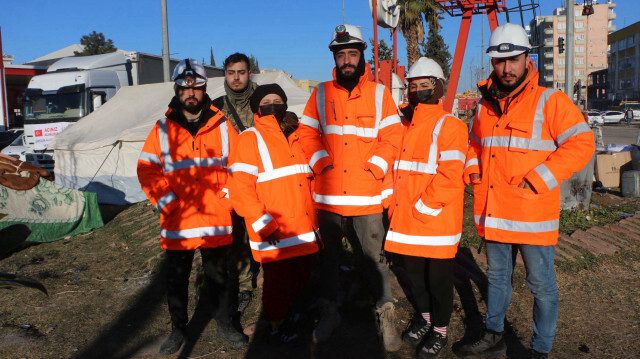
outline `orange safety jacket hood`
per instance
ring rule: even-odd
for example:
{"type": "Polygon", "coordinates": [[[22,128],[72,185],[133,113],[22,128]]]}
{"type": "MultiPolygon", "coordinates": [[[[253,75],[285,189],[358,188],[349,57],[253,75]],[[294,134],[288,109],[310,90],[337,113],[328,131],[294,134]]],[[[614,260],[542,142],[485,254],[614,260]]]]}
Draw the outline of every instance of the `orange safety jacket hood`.
{"type": "Polygon", "coordinates": [[[140,184],[150,201],[160,211],[161,233],[161,248],[173,250],[187,250],[199,248],[210,248],[230,244],[232,239],[231,232],[231,205],[226,195],[227,165],[230,147],[236,142],[237,134],[222,112],[211,105],[212,115],[193,137],[186,129],[171,119],[163,118],[156,123],[146,140],[138,160],[137,171],[140,184]]]}
{"type": "Polygon", "coordinates": [[[462,230],[464,191],[463,173],[468,140],[467,129],[465,124],[443,109],[441,104],[433,105],[419,104],[415,109],[411,123],[407,123],[401,151],[394,165],[394,190],[390,207],[391,224],[385,242],[385,250],[406,255],[433,258],[453,258],[456,253],[462,230]]]}
{"type": "Polygon", "coordinates": [[[471,125],[469,150],[465,167],[465,180],[471,184],[470,174],[480,174],[480,180],[474,182],[474,219],[479,235],[488,240],[509,243],[544,245],[556,245],[558,236],[560,201],[560,183],[585,166],[591,158],[595,150],[594,136],[578,109],[565,94],[557,90],[538,86],[538,72],[530,65],[530,80],[526,82],[521,90],[506,106],[502,106],[503,111],[500,115],[482,99],[479,103],[471,125]],[[531,190],[518,187],[525,180],[535,189],[531,190]]]}
{"type": "Polygon", "coordinates": [[[350,93],[334,80],[319,84],[314,90],[305,108],[298,131],[303,149],[316,176],[313,197],[317,208],[347,216],[374,214],[382,212],[382,180],[392,167],[401,143],[402,131],[395,103],[386,87],[367,80],[370,68],[367,64],[365,73],[358,84],[350,93]]]}
{"type": "Polygon", "coordinates": [[[261,117],[255,114],[255,126],[245,131],[239,136],[238,143],[230,157],[230,197],[235,210],[240,216],[244,217],[249,235],[251,250],[256,261],[266,263],[314,253],[318,251],[316,215],[311,196],[310,184],[312,173],[300,145],[298,134],[294,132],[286,138],[273,115],[261,117]],[[274,233],[280,241],[274,245],[268,243],[267,238],[274,233]]]}

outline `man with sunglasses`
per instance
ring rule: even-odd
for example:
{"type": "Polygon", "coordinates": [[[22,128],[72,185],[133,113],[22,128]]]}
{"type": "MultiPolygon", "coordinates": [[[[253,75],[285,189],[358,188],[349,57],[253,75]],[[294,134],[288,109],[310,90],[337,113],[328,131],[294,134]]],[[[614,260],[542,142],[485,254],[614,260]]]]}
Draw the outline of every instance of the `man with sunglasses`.
{"type": "Polygon", "coordinates": [[[215,310],[216,335],[234,346],[244,346],[249,340],[232,325],[230,310],[231,306],[230,285],[228,278],[228,262],[232,233],[231,207],[226,187],[228,154],[237,137],[236,131],[221,111],[212,105],[206,91],[207,77],[204,67],[195,60],[189,58],[182,61],[175,67],[173,76],[175,95],[171,101],[165,118],[158,121],[146,140],[138,161],[138,178],[142,188],[160,213],[161,231],[161,246],[166,252],[167,300],[173,330],[160,349],[160,353],[169,355],[177,352],[187,337],[188,314],[187,310],[189,277],[196,248],[200,251],[215,310]]]}
{"type": "Polygon", "coordinates": [[[493,71],[489,78],[477,84],[482,97],[471,125],[469,150],[466,158],[465,181],[474,187],[474,218],[476,227],[486,246],[488,269],[488,294],[485,330],[477,341],[458,347],[454,352],[462,358],[478,358],[484,355],[505,353],[507,349],[503,336],[505,317],[511,300],[513,267],[518,249],[521,255],[526,269],[526,281],[534,297],[533,316],[533,333],[529,358],[546,358],[551,350],[556,330],[559,302],[554,266],[555,246],[558,240],[561,183],[588,163],[595,149],[594,136],[579,110],[563,92],[538,86],[539,74],[530,59],[529,52],[531,48],[526,31],[520,26],[508,23],[496,28],[492,33],[487,53],[491,58],[493,71]]]}

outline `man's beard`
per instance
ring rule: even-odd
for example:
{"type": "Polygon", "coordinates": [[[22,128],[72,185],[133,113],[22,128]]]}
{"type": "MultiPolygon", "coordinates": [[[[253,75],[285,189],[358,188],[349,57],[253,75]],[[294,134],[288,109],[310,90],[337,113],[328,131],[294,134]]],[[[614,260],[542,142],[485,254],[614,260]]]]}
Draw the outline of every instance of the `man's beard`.
{"type": "Polygon", "coordinates": [[[198,114],[201,110],[203,106],[204,102],[204,97],[203,99],[199,101],[194,97],[189,97],[183,102],[182,103],[183,108],[188,112],[192,114],[198,114]],[[196,103],[191,102],[187,102],[192,99],[196,100],[196,103]]]}
{"type": "Polygon", "coordinates": [[[343,77],[345,79],[352,79],[358,77],[359,77],[357,73],[357,67],[352,65],[346,64],[339,68],[339,70],[342,78],[343,77]],[[346,69],[350,68],[354,70],[351,73],[347,74],[343,71],[346,69]]]}
{"type": "MultiPolygon", "coordinates": [[[[526,69],[525,71],[521,77],[517,79],[514,83],[510,84],[505,84],[500,78],[498,82],[497,81],[497,86],[499,90],[503,92],[510,93],[516,89],[523,83],[526,78],[528,72],[526,69]]],[[[511,73],[509,74],[515,77],[515,74],[511,73]]]]}

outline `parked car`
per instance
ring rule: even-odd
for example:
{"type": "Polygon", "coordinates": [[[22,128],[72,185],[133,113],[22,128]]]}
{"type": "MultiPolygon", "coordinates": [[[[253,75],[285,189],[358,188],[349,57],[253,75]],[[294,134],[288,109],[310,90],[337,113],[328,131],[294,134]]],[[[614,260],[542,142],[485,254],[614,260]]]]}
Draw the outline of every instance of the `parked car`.
{"type": "Polygon", "coordinates": [[[604,124],[604,119],[602,115],[597,111],[591,110],[585,113],[585,117],[587,118],[587,122],[589,126],[600,125],[604,124]]]}
{"type": "Polygon", "coordinates": [[[0,151],[1,154],[9,156],[24,162],[26,162],[26,153],[28,149],[24,144],[23,139],[23,132],[20,130],[20,134],[16,137],[14,141],[6,147],[0,151]]]}
{"type": "Polygon", "coordinates": [[[604,123],[624,123],[626,122],[624,113],[619,111],[606,111],[602,113],[602,114],[604,121],[604,123]]]}

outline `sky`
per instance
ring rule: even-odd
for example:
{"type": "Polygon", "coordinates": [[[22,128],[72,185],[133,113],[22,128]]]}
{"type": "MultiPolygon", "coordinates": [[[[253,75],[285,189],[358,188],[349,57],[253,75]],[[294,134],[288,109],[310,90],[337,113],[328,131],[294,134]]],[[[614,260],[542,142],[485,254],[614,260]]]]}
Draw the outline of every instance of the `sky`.
{"type": "MultiPolygon", "coordinates": [[[[211,48],[217,65],[221,66],[224,58],[237,51],[257,57],[260,68],[278,69],[290,72],[295,79],[330,80],[334,65],[333,58],[327,47],[336,26],[343,23],[343,3],[346,23],[360,26],[365,39],[373,38],[373,22],[368,0],[230,0],[167,0],[170,57],[179,59],[190,57],[209,63],[211,48]]],[[[3,53],[15,56],[13,64],[22,64],[80,41],[81,37],[94,31],[101,32],[120,49],[162,55],[162,41],[161,0],[112,0],[108,1],[64,0],[0,0],[0,25],[3,53]]],[[[458,92],[471,88],[470,69],[482,63],[482,21],[479,15],[473,17],[458,92]]],[[[640,20],[640,13],[637,9],[637,0],[617,0],[615,25],[619,30],[640,20]]],[[[460,18],[443,14],[441,33],[453,57],[460,25],[460,18]]],[[[535,0],[540,6],[536,11],[536,15],[551,15],[554,9],[565,4],[563,0],[535,0]]],[[[398,58],[401,65],[407,63],[406,44],[401,34],[398,34],[398,58]]],[[[391,46],[392,40],[390,30],[378,27],[378,36],[391,46]]],[[[533,11],[525,11],[524,15],[525,25],[533,18],[533,11]]],[[[490,37],[488,21],[485,21],[485,47],[490,37]]],[[[510,15],[511,22],[520,23],[520,15],[515,13],[510,15]]],[[[505,0],[508,8],[517,6],[518,0],[505,0]]],[[[507,21],[502,12],[498,17],[500,25],[507,21]]],[[[373,48],[369,46],[365,58],[369,60],[373,48]]],[[[520,0],[524,5],[532,0],[520,0]]]]}

